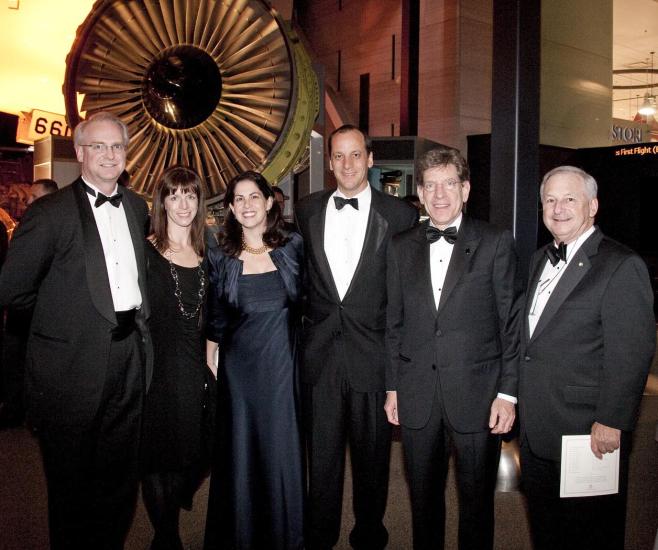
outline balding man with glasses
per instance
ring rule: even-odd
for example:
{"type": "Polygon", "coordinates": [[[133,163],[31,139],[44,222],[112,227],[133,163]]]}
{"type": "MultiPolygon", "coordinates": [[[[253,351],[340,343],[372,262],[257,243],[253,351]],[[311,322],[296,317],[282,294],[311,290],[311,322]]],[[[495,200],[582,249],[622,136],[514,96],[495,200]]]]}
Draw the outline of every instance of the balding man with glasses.
{"type": "Polygon", "coordinates": [[[145,202],[128,189],[117,187],[117,180],[125,167],[129,133],[124,123],[110,113],[97,113],[78,125],[74,133],[74,145],[82,176],[65,188],[32,204],[14,235],[0,279],[0,304],[35,308],[28,343],[26,366],[27,415],[39,438],[48,488],[50,539],[52,549],[121,549],[132,520],[138,485],[137,458],[143,394],[151,373],[150,346],[145,324],[148,314],[145,274],[144,237],[149,213],[145,202]]]}

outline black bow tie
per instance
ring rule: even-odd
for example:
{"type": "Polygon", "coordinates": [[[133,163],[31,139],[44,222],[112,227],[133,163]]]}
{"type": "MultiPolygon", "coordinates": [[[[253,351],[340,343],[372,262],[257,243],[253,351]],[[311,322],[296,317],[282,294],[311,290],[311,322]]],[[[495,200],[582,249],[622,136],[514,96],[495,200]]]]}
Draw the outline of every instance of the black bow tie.
{"type": "Polygon", "coordinates": [[[334,196],[334,200],[336,209],[340,210],[346,205],[352,206],[355,210],[359,210],[358,203],[358,198],[345,198],[337,196],[334,196]]]}
{"type": "Polygon", "coordinates": [[[426,237],[429,242],[433,243],[437,241],[442,237],[450,244],[454,244],[457,239],[457,228],[454,226],[449,227],[444,230],[442,230],[432,226],[428,226],[426,229],[426,237]]]}
{"type": "Polygon", "coordinates": [[[98,193],[89,186],[85,185],[85,189],[87,193],[93,197],[96,197],[96,200],[94,204],[95,207],[99,207],[106,202],[109,202],[114,207],[118,208],[121,203],[122,199],[122,193],[119,192],[109,197],[99,192],[98,193]]]}
{"type": "Polygon", "coordinates": [[[562,241],[558,246],[550,246],[546,248],[546,254],[553,267],[556,266],[560,260],[566,262],[567,245],[562,241]]]}

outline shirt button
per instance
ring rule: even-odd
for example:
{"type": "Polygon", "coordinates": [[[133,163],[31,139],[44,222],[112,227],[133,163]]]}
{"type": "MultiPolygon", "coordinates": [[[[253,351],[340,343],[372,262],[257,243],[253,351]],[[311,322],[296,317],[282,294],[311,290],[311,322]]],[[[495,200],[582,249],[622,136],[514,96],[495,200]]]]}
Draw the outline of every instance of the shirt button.
{"type": "Polygon", "coordinates": [[[442,330],[438,329],[437,331],[436,329],[435,335],[438,337],[442,336],[442,330]]]}
{"type": "Polygon", "coordinates": [[[530,356],[525,356],[524,359],[527,363],[528,362],[531,360],[530,356]]]}

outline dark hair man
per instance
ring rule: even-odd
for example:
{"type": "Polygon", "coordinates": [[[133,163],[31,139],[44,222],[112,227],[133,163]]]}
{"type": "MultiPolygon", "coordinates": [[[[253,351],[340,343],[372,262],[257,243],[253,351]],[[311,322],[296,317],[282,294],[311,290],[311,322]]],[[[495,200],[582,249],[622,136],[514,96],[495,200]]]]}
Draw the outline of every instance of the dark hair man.
{"type": "MultiPolygon", "coordinates": [[[[32,308],[8,308],[5,317],[5,331],[2,349],[2,366],[1,370],[3,386],[3,402],[0,406],[0,428],[20,426],[23,422],[25,414],[23,397],[24,389],[25,358],[28,334],[32,316],[32,308]]],[[[31,183],[30,194],[27,203],[29,207],[37,199],[50,194],[58,190],[57,183],[51,179],[39,179],[31,183]]]]}
{"type": "Polygon", "coordinates": [[[58,189],[58,185],[54,180],[46,178],[36,180],[31,184],[30,189],[30,195],[26,204],[30,205],[37,199],[52,193],[56,192],[58,189]]]}
{"type": "Polygon", "coordinates": [[[444,493],[449,457],[454,449],[459,497],[459,548],[484,550],[493,548],[494,520],[494,492],[502,434],[509,432],[514,422],[518,365],[518,311],[520,292],[512,234],[461,213],[470,193],[469,169],[463,157],[455,149],[439,148],[428,151],[419,159],[417,192],[430,220],[393,237],[387,270],[388,284],[387,337],[390,365],[386,382],[389,391],[385,408],[390,422],[401,426],[403,445],[409,478],[412,509],[414,550],[444,548],[445,511],[444,493]]]}
{"type": "Polygon", "coordinates": [[[652,289],[644,262],[629,249],[605,236],[594,224],[598,206],[596,180],[581,169],[562,165],[545,174],[540,190],[544,223],[555,241],[538,250],[532,258],[522,326],[519,401],[521,425],[521,453],[522,481],[528,504],[534,549],[576,548],[623,549],[629,452],[631,437],[656,342],[652,289]],[[588,435],[592,451],[596,458],[620,448],[619,492],[613,495],[569,498],[560,498],[562,435],[588,435]]]}
{"type": "Polygon", "coordinates": [[[338,540],[340,529],[345,451],[349,440],[352,463],[355,525],[350,535],[350,543],[355,548],[383,549],[387,545],[388,534],[382,522],[387,498],[391,432],[383,408],[385,397],[384,373],[387,360],[384,348],[384,333],[386,313],[386,256],[392,235],[413,225],[416,214],[413,208],[398,199],[371,188],[368,181],[368,169],[373,163],[367,136],[355,126],[346,125],[333,132],[329,139],[330,167],[337,181],[337,189],[321,191],[304,198],[296,206],[297,222],[306,247],[307,305],[304,318],[302,374],[303,392],[303,410],[309,453],[309,511],[306,544],[309,549],[331,548],[338,540]]]}
{"type": "Polygon", "coordinates": [[[82,176],[61,191],[35,201],[29,208],[13,238],[0,279],[0,304],[18,306],[36,305],[28,339],[26,383],[28,421],[37,429],[48,487],[50,541],[52,549],[121,549],[132,519],[138,484],[137,457],[144,382],[150,380],[151,364],[145,320],[148,315],[145,286],[144,230],[148,214],[145,202],[127,189],[117,190],[117,179],[125,167],[128,136],[126,125],[110,113],[97,113],[78,125],[74,133],[74,145],[82,176]]]}

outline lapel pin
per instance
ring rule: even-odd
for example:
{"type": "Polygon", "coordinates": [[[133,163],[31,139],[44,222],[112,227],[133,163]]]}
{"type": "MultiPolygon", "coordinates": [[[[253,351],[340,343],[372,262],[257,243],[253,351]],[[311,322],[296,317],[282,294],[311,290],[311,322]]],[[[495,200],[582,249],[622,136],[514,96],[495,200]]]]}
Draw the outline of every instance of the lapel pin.
{"type": "Polygon", "coordinates": [[[583,262],[582,261],[578,263],[579,267],[582,267],[583,266],[583,262]]]}

